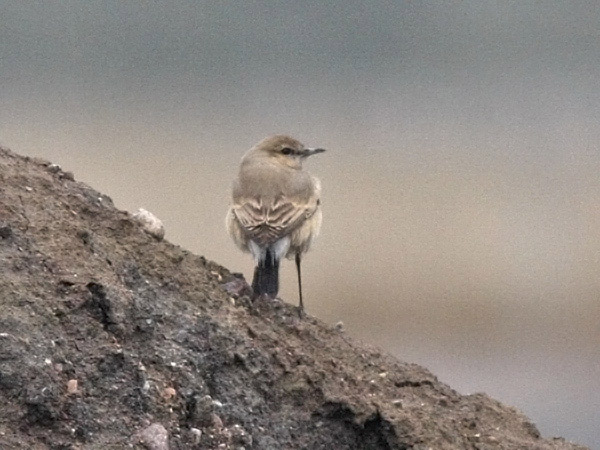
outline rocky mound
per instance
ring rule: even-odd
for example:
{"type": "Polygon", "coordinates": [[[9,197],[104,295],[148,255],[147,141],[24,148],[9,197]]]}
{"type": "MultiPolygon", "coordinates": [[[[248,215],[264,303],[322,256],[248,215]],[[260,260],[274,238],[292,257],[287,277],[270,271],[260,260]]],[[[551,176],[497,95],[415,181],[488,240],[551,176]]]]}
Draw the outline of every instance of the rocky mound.
{"type": "Polygon", "coordinates": [[[244,283],[223,267],[146,233],[130,214],[115,209],[110,199],[79,182],[54,164],[0,151],[0,449],[97,449],[102,448],[205,449],[582,449],[559,439],[544,440],[526,416],[482,394],[463,396],[441,383],[423,367],[394,360],[377,350],[354,343],[340,331],[309,317],[300,319],[295,308],[279,301],[252,303],[242,292],[237,296],[223,286],[238,288],[244,283]]]}

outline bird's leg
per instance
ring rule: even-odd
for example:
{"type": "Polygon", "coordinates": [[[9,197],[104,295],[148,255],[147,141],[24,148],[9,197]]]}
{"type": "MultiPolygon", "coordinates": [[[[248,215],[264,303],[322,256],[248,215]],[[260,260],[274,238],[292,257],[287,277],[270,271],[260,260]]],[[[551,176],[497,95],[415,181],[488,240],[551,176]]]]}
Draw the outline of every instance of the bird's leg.
{"type": "Polygon", "coordinates": [[[299,293],[299,315],[302,316],[304,310],[303,303],[302,291],[301,274],[301,256],[299,252],[295,254],[295,259],[297,270],[298,281],[299,293]]]}

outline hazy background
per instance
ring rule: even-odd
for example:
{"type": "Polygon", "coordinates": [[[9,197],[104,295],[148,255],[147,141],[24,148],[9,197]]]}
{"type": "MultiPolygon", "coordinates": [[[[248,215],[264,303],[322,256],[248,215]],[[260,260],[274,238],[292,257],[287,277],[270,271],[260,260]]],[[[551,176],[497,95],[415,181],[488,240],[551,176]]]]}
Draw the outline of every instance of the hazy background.
{"type": "MultiPolygon", "coordinates": [[[[335,1],[321,2],[81,2],[0,2],[0,143],[21,154],[46,157],[112,198],[121,209],[145,207],[165,221],[168,239],[250,277],[251,257],[238,253],[223,227],[230,185],[242,153],[258,140],[271,133],[289,133],[308,144],[330,149],[308,161],[307,167],[324,181],[324,224],[321,237],[303,264],[307,311],[332,324],[342,319],[349,334],[387,349],[401,359],[426,365],[444,381],[464,393],[483,391],[526,412],[547,436],[559,435],[600,449],[600,5],[597,1],[531,2],[516,1],[370,2],[335,1]]],[[[297,303],[293,263],[284,266],[282,297],[297,303]]]]}

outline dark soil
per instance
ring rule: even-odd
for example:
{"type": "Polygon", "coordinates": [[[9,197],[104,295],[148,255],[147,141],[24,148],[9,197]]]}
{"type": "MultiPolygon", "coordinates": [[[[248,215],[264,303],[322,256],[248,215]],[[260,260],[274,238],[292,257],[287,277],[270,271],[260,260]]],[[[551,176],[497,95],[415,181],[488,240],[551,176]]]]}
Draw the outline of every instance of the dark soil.
{"type": "Polygon", "coordinates": [[[311,317],[299,318],[296,308],[279,301],[251,301],[246,295],[231,293],[246,284],[221,266],[146,234],[129,213],[115,209],[109,198],[82,184],[53,164],[0,150],[0,449],[119,449],[123,448],[176,449],[526,449],[583,449],[559,439],[542,440],[535,426],[521,413],[482,394],[461,396],[421,366],[400,362],[374,349],[355,343],[342,332],[311,317]]]}

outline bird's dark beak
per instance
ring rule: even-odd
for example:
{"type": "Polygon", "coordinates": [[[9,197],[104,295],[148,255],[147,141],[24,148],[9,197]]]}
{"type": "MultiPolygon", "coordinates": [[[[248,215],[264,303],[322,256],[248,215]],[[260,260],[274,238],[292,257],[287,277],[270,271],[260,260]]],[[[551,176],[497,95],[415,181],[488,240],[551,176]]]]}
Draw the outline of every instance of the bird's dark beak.
{"type": "Polygon", "coordinates": [[[325,149],[319,148],[306,148],[302,151],[301,155],[304,157],[307,157],[315,154],[325,152],[325,149]]]}

